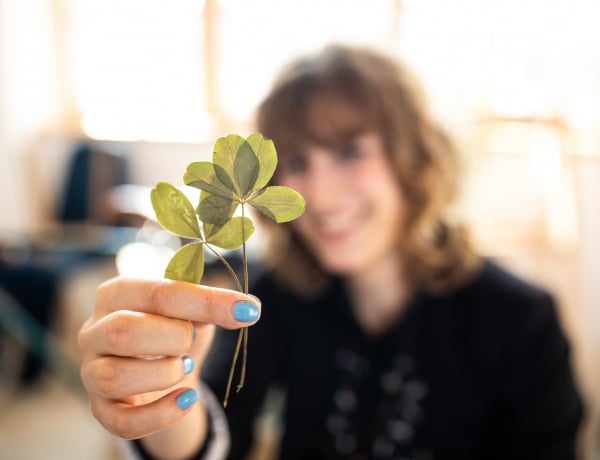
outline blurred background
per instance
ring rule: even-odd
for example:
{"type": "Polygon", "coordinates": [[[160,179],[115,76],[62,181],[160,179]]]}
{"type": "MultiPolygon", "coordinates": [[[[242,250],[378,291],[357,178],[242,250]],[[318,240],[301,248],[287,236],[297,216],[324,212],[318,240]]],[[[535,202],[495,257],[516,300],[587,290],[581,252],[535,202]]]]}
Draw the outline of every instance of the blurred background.
{"type": "Polygon", "coordinates": [[[252,131],[252,114],[283,62],[333,41],[374,45],[398,55],[414,70],[426,89],[432,110],[456,137],[466,156],[466,183],[456,213],[469,222],[480,251],[527,278],[550,289],[558,299],[564,327],[571,341],[579,383],[586,401],[587,419],[581,434],[581,459],[599,459],[600,375],[600,31],[600,4],[594,0],[170,0],[0,0],[0,459],[120,459],[115,443],[90,416],[78,377],[77,329],[90,313],[97,284],[118,273],[160,277],[166,261],[179,242],[153,224],[148,189],[161,180],[178,184],[188,162],[209,159],[215,138],[233,132],[248,136],[252,131]]]}

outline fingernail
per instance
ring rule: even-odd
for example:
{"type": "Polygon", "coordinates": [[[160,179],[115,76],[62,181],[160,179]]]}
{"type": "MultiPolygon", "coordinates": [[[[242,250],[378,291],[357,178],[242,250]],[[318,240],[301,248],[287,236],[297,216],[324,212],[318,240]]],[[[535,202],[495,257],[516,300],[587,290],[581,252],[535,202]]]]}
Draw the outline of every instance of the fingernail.
{"type": "Polygon", "coordinates": [[[252,294],[248,294],[248,296],[256,300],[256,303],[259,305],[261,305],[261,303],[260,299],[256,296],[252,294]]]}
{"type": "Polygon", "coordinates": [[[245,322],[251,322],[256,321],[259,317],[260,312],[258,306],[252,302],[248,301],[238,301],[234,306],[233,312],[235,317],[238,321],[245,322]]]}
{"type": "Polygon", "coordinates": [[[178,395],[176,399],[178,405],[181,410],[184,410],[190,407],[194,403],[198,400],[198,394],[196,390],[191,388],[178,395]]]}
{"type": "Polygon", "coordinates": [[[188,374],[194,369],[195,363],[194,359],[190,356],[187,355],[182,358],[184,369],[184,374],[186,375],[188,374]]]}

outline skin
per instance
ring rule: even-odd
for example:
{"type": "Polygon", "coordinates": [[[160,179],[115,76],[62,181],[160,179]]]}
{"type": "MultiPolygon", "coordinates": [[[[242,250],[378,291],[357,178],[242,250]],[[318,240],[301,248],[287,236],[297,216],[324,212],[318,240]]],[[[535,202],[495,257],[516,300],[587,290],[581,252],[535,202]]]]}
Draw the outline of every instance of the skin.
{"type": "Polygon", "coordinates": [[[308,204],[304,214],[292,223],[295,229],[308,244],[326,270],[337,275],[359,278],[367,271],[376,267],[387,258],[397,259],[399,251],[397,247],[398,234],[403,218],[404,200],[399,186],[391,171],[379,137],[372,132],[360,135],[338,148],[330,148],[313,145],[306,147],[300,155],[285,162],[278,176],[278,182],[295,189],[305,197],[308,204]]]}
{"type": "Polygon", "coordinates": [[[307,144],[304,148],[281,161],[277,177],[280,184],[294,188],[306,198],[307,206],[304,214],[292,223],[295,230],[307,244],[322,266],[331,273],[344,277],[356,309],[355,314],[365,331],[374,335],[381,334],[400,314],[408,296],[408,291],[403,283],[401,257],[398,245],[404,220],[405,202],[402,190],[389,164],[389,160],[380,137],[374,132],[365,132],[352,137],[337,147],[326,147],[315,144],[307,144]]]}
{"type": "Polygon", "coordinates": [[[202,404],[196,403],[182,411],[176,403],[176,397],[190,387],[198,390],[199,373],[213,338],[215,325],[230,329],[234,329],[255,324],[238,322],[233,315],[233,306],[238,301],[257,301],[239,292],[167,280],[138,280],[119,277],[108,281],[98,288],[93,314],[80,329],[78,340],[83,355],[81,377],[89,396],[92,413],[109,432],[126,439],[142,438],[147,450],[156,457],[173,459],[189,457],[201,447],[206,435],[206,414],[202,404]],[[193,371],[184,376],[183,355],[194,357],[195,365],[193,371]],[[194,327],[197,335],[194,341],[194,327]]]}

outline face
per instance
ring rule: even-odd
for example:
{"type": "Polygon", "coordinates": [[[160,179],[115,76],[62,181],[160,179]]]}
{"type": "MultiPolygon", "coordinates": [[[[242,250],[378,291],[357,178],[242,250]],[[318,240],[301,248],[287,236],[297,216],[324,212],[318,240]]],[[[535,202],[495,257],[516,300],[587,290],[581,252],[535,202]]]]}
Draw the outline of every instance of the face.
{"type": "Polygon", "coordinates": [[[280,160],[277,176],[277,182],[295,189],[305,197],[307,202],[305,214],[291,224],[319,261],[325,270],[340,276],[357,276],[386,262],[392,257],[399,257],[398,247],[405,211],[405,204],[401,188],[390,165],[380,136],[373,132],[362,132],[333,147],[314,144],[306,145],[297,152],[285,154],[280,160]]]}

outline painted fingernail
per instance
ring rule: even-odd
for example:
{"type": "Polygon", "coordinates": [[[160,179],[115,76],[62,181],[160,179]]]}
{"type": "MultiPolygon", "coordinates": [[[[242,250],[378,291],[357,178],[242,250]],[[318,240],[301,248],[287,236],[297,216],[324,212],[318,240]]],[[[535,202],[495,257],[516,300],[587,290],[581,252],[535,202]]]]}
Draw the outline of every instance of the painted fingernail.
{"type": "Polygon", "coordinates": [[[258,306],[252,302],[248,301],[238,301],[234,306],[233,312],[235,317],[238,321],[245,322],[251,322],[256,321],[259,317],[260,312],[258,306]]]}
{"type": "Polygon", "coordinates": [[[186,375],[188,374],[194,369],[195,363],[194,359],[190,356],[185,355],[182,359],[184,368],[184,374],[186,375]]]}
{"type": "Polygon", "coordinates": [[[198,393],[195,389],[191,388],[178,395],[176,399],[178,405],[181,410],[184,410],[190,407],[194,403],[198,400],[198,393]]]}

